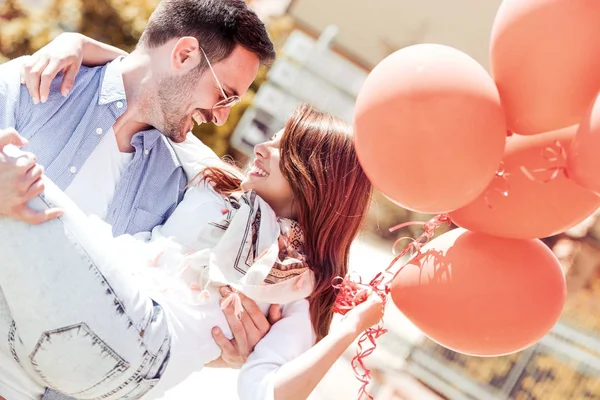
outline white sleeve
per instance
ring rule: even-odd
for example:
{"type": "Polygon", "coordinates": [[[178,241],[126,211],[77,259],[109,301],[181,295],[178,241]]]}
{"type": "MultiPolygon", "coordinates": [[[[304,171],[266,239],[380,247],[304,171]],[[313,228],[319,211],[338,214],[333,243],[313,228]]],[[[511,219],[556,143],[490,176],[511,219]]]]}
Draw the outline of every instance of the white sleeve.
{"type": "Polygon", "coordinates": [[[176,155],[181,163],[189,182],[206,166],[216,166],[223,162],[221,160],[212,149],[200,141],[193,133],[189,132],[184,142],[180,143],[171,142],[176,155]]]}
{"type": "Polygon", "coordinates": [[[283,318],[272,326],[271,330],[257,345],[240,372],[238,380],[238,393],[240,400],[274,400],[274,377],[279,368],[286,363],[291,361],[312,347],[315,342],[315,336],[310,319],[309,304],[308,300],[300,300],[281,307],[283,318]]]}

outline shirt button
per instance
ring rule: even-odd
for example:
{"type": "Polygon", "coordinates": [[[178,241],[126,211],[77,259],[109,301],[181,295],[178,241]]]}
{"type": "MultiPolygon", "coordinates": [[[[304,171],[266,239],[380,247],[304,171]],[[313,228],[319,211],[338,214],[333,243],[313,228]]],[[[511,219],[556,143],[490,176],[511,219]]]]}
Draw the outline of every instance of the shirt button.
{"type": "Polygon", "coordinates": [[[100,135],[104,132],[103,131],[102,128],[97,128],[96,131],[97,134],[100,135]]]}
{"type": "Polygon", "coordinates": [[[144,149],[144,154],[147,155],[148,155],[150,151],[148,150],[150,149],[144,149]]]}
{"type": "Polygon", "coordinates": [[[121,107],[122,109],[124,105],[123,102],[120,101],[116,103],[117,108],[121,109],[121,107]]]}
{"type": "Polygon", "coordinates": [[[75,174],[77,172],[77,168],[75,166],[71,166],[69,170],[72,174],[75,174]]]}

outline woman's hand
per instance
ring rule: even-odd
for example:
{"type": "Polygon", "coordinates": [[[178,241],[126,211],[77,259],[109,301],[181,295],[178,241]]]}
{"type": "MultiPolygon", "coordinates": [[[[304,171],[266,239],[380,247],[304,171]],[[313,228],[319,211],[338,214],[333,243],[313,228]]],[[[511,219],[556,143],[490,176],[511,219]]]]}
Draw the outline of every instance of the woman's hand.
{"type": "Polygon", "coordinates": [[[366,330],[380,321],[383,316],[384,308],[384,301],[378,294],[374,293],[370,287],[362,286],[357,294],[361,299],[363,295],[367,299],[349,311],[339,324],[334,324],[329,334],[311,348],[299,356],[283,365],[276,370],[273,380],[274,400],[297,400],[306,399],[322,379],[330,368],[343,354],[346,349],[366,330]]]}
{"type": "Polygon", "coordinates": [[[21,70],[21,83],[26,85],[29,92],[35,104],[47,101],[50,91],[50,86],[55,77],[61,72],[65,72],[61,86],[61,95],[66,96],[72,88],[75,78],[83,61],[84,47],[87,41],[86,37],[77,33],[62,33],[51,42],[26,59],[21,70]]]}
{"type": "Polygon", "coordinates": [[[384,303],[382,298],[377,294],[369,289],[368,296],[366,300],[358,305],[347,313],[342,321],[342,324],[347,324],[352,330],[358,334],[379,323],[383,317],[384,313],[384,303]]]}
{"type": "Polygon", "coordinates": [[[21,70],[21,83],[26,84],[35,104],[47,101],[50,93],[50,85],[60,72],[64,73],[60,91],[63,96],[67,96],[73,86],[77,74],[81,66],[96,66],[103,65],[121,56],[125,56],[129,53],[115,47],[97,41],[78,33],[62,33],[51,42],[26,59],[21,70]]]}

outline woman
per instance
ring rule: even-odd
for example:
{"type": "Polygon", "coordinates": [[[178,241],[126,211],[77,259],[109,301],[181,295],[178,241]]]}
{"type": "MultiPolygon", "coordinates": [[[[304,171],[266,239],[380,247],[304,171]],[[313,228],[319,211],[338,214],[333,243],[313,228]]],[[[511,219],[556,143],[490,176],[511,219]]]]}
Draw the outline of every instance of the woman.
{"type": "MultiPolygon", "coordinates": [[[[289,120],[284,130],[270,141],[256,147],[254,166],[243,179],[237,171],[223,165],[201,169],[200,176],[201,184],[191,189],[186,196],[193,199],[205,192],[210,200],[182,203],[182,208],[157,232],[164,236],[195,237],[199,235],[189,233],[195,224],[201,228],[203,223],[220,219],[218,207],[206,207],[207,203],[226,205],[233,196],[238,198],[243,191],[255,191],[279,217],[295,219],[304,234],[305,242],[303,248],[304,258],[314,277],[314,285],[308,299],[312,332],[308,332],[307,343],[312,343],[312,333],[317,337],[317,345],[296,358],[298,349],[283,349],[284,338],[278,338],[277,324],[258,346],[241,373],[240,382],[240,397],[245,398],[263,398],[272,396],[276,399],[306,398],[333,363],[360,332],[379,321],[381,314],[381,299],[375,297],[349,314],[336,332],[327,335],[333,314],[332,309],[336,294],[331,285],[333,278],[346,275],[350,245],[358,232],[369,203],[371,186],[359,165],[347,125],[337,119],[304,107],[289,120]],[[256,379],[269,381],[270,393],[254,392],[256,379]],[[196,204],[195,215],[189,207],[183,204],[196,204]],[[206,215],[211,210],[217,210],[212,217],[206,215]]],[[[178,304],[174,299],[152,292],[152,282],[145,287],[150,291],[152,299],[165,307],[167,316],[173,321],[169,326],[175,337],[166,377],[161,378],[160,385],[164,391],[190,374],[190,358],[205,362],[211,361],[210,357],[204,360],[200,355],[210,351],[205,348],[196,349],[190,343],[195,340],[202,346],[210,346],[208,336],[189,324],[190,304],[178,304]]],[[[68,224],[69,218],[81,225],[83,219],[76,209],[59,193],[47,194],[46,201],[56,201],[67,205],[67,213],[63,219],[68,224]]],[[[199,319],[220,318],[214,303],[195,305],[199,319]]],[[[65,248],[94,240],[93,230],[78,228],[73,243],[67,243],[65,248]]],[[[77,396],[87,398],[98,392],[92,390],[77,396]]],[[[194,243],[187,241],[186,246],[195,251],[194,243]]],[[[160,393],[158,388],[150,392],[149,397],[160,393]]],[[[143,269],[137,269],[138,274],[145,275],[143,269]]],[[[133,397],[145,394],[141,390],[133,397]]]]}

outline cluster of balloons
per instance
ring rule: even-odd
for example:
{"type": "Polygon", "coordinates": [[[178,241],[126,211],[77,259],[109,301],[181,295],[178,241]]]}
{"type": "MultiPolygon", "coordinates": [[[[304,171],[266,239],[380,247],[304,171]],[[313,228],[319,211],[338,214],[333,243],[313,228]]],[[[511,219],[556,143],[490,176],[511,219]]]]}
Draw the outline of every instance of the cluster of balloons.
{"type": "Polygon", "coordinates": [[[421,250],[422,255],[401,270],[392,283],[392,297],[398,308],[430,338],[451,349],[470,355],[495,356],[517,352],[539,341],[558,321],[566,296],[565,278],[557,259],[539,239],[560,233],[581,222],[600,207],[600,0],[503,0],[494,21],[490,46],[490,74],[469,55],[448,46],[432,44],[413,45],[391,54],[373,69],[358,96],[355,114],[355,140],[361,164],[376,187],[398,205],[411,210],[431,214],[447,213],[458,228],[433,240],[421,250]]]}

